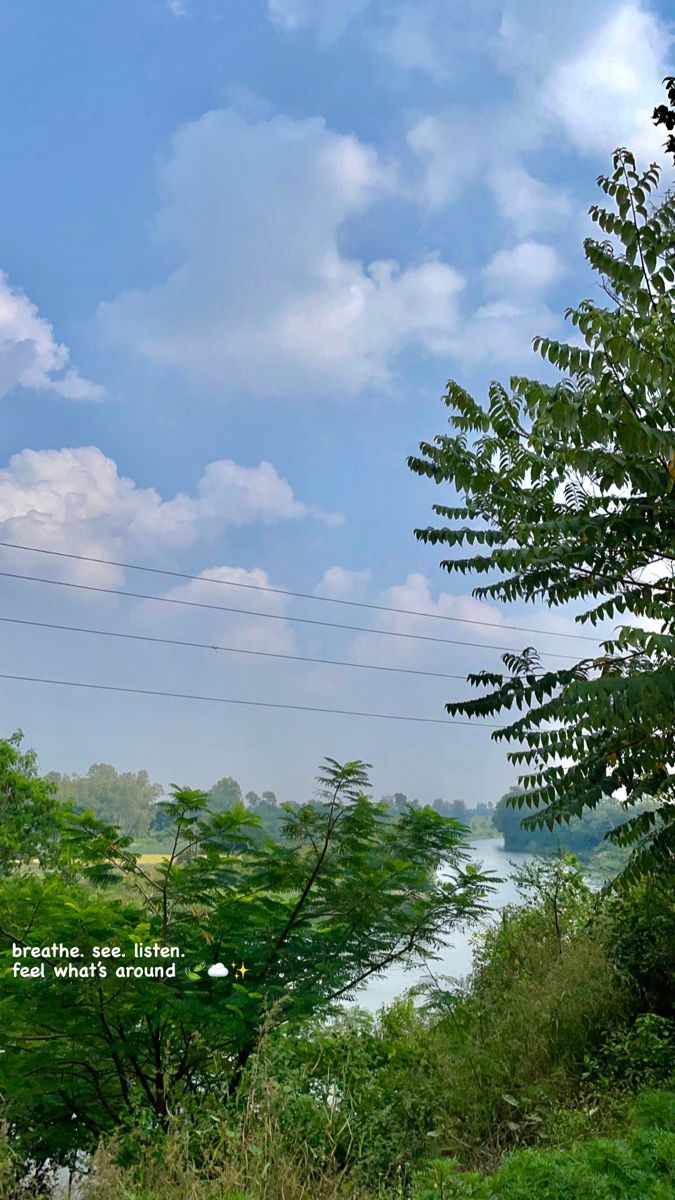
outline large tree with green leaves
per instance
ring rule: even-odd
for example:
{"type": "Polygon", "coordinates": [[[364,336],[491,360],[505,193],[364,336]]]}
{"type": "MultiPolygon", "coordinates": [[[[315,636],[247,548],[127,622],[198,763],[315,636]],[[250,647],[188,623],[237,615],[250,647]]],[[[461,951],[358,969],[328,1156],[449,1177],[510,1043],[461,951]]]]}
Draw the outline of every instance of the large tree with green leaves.
{"type": "Polygon", "coordinates": [[[602,284],[606,303],[585,300],[566,314],[578,335],[570,344],[537,337],[534,347],[561,373],[558,382],[548,384],[515,376],[507,388],[493,381],[484,406],[453,381],[446,391],[452,431],[425,443],[409,462],[414,472],[455,488],[460,500],[433,506],[443,524],[415,531],[420,541],[459,550],[441,564],[449,572],[487,577],[473,592],[478,598],[575,606],[577,621],[588,631],[606,618],[618,622],[601,649],[562,669],[543,667],[535,648],[504,656],[504,671],[470,675],[481,696],[447,705],[449,713],[480,717],[519,712],[492,736],[513,745],[508,757],[522,768],[520,804],[536,809],[526,818],[531,826],[567,821],[615,794],[624,800],[630,817],[608,836],[632,847],[627,876],[646,870],[656,858],[675,863],[675,310],[675,203],[671,194],[657,196],[661,176],[657,165],[639,173],[628,150],[615,152],[612,173],[597,180],[609,204],[589,210],[603,237],[585,241],[585,257],[602,284]],[[632,807],[647,797],[655,803],[638,811],[632,807]]]}
{"type": "Polygon", "coordinates": [[[57,800],[55,783],[38,774],[35,751],[22,749],[23,734],[18,731],[8,738],[0,739],[0,877],[26,866],[34,860],[42,864],[46,863],[54,852],[58,831],[59,815],[62,809],[57,800]]]}
{"type": "Polygon", "coordinates": [[[63,835],[61,871],[15,878],[0,887],[0,1090],[11,1129],[33,1159],[63,1161],[142,1109],[150,1122],[165,1123],[169,1114],[216,1091],[226,1097],[235,1091],[264,1030],[324,1012],[394,962],[412,962],[433,954],[457,925],[481,911],[490,880],[468,862],[464,828],[429,809],[408,810],[393,822],[386,806],[371,801],[365,764],[325,762],[317,802],[287,809],[283,843],[253,841],[258,819],[240,806],[222,813],[209,813],[205,794],[181,788],[162,804],[174,827],[171,847],[161,865],[147,866],[132,853],[130,839],[88,813],[74,815],[63,835]],[[32,966],[44,967],[44,978],[20,977],[12,946],[48,949],[55,941],[80,948],[84,975],[60,979],[49,953],[25,959],[32,966]],[[134,943],[180,948],[176,978],[119,977],[118,969],[167,962],[134,958],[134,943]],[[95,946],[120,947],[124,959],[95,957],[95,946]],[[227,970],[212,978],[207,968],[218,962],[227,970]],[[86,973],[90,962],[108,969],[86,973]]]}
{"type": "Polygon", "coordinates": [[[223,777],[212,786],[209,792],[209,804],[212,811],[217,812],[223,812],[234,808],[242,803],[242,794],[240,784],[232,777],[223,777]]]}

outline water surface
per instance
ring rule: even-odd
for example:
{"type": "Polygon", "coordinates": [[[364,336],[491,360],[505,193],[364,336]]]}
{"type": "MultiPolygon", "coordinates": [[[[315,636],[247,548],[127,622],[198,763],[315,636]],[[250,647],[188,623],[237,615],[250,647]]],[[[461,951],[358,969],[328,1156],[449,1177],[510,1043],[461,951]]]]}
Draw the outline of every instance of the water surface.
{"type": "MultiPolygon", "coordinates": [[[[439,958],[428,963],[434,975],[444,975],[458,978],[469,973],[472,963],[472,939],[476,931],[489,921],[495,921],[501,908],[507,904],[516,903],[519,899],[513,878],[514,868],[532,860],[531,853],[504,852],[502,837],[476,840],[470,843],[472,861],[481,864],[483,869],[494,873],[503,879],[489,898],[491,913],[480,922],[455,933],[446,948],[439,952],[439,958]]],[[[372,980],[364,990],[358,994],[356,1004],[373,1012],[382,1005],[390,1003],[403,992],[421,980],[429,979],[429,972],[418,967],[407,971],[399,965],[394,965],[380,977],[372,980]]]]}

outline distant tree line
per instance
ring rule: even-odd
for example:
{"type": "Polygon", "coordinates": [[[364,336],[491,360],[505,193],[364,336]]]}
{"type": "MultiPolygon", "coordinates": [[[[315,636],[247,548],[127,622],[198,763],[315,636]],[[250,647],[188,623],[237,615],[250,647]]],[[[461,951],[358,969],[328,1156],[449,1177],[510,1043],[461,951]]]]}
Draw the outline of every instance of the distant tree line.
{"type": "MultiPolygon", "coordinates": [[[[92,811],[98,819],[117,825],[136,842],[150,840],[160,843],[167,838],[170,825],[160,801],[165,794],[163,786],[151,780],[147,771],[119,772],[109,763],[94,763],[84,775],[51,772],[47,777],[60,801],[71,803],[76,812],[92,811]]],[[[271,837],[275,840],[283,839],[283,826],[289,810],[298,807],[294,801],[281,804],[273,790],[243,792],[240,784],[233,776],[223,776],[207,791],[211,812],[222,814],[243,806],[260,819],[258,838],[271,837]]],[[[486,802],[470,807],[465,800],[436,798],[430,806],[439,814],[480,829],[481,834],[492,833],[491,819],[495,808],[486,802]]],[[[426,805],[419,800],[399,791],[381,797],[381,802],[398,815],[410,808],[417,811],[426,805]]]]}
{"type": "MultiPolygon", "coordinates": [[[[109,763],[92,764],[85,775],[50,773],[47,778],[59,800],[71,802],[77,812],[92,811],[98,819],[117,825],[136,842],[152,841],[162,846],[168,836],[171,824],[161,803],[164,793],[163,785],[151,781],[147,771],[119,772],[109,763]]],[[[435,798],[430,807],[441,816],[452,818],[471,828],[475,836],[491,836],[495,830],[504,835],[504,850],[516,852],[545,852],[560,847],[583,858],[595,850],[621,818],[621,807],[617,801],[606,800],[582,819],[576,818],[564,827],[527,829],[521,825],[528,808],[513,807],[511,802],[524,794],[513,788],[495,806],[485,802],[470,806],[462,799],[435,798]]],[[[232,776],[223,776],[208,790],[209,809],[220,815],[243,807],[260,819],[254,839],[284,841],[284,826],[289,814],[298,807],[293,801],[281,804],[272,790],[243,792],[240,783],[232,776]]],[[[426,806],[418,799],[399,791],[381,796],[380,801],[394,814],[401,815],[408,809],[419,810],[426,806]]]]}
{"type": "Polygon", "coordinates": [[[585,813],[583,818],[577,817],[564,826],[529,828],[523,826],[523,820],[530,812],[523,789],[513,788],[501,798],[492,813],[493,824],[504,837],[504,850],[518,852],[544,853],[558,849],[563,849],[584,860],[604,843],[609,832],[627,818],[619,801],[607,799],[598,804],[596,808],[585,813]],[[517,805],[521,798],[521,806],[517,805]]]}

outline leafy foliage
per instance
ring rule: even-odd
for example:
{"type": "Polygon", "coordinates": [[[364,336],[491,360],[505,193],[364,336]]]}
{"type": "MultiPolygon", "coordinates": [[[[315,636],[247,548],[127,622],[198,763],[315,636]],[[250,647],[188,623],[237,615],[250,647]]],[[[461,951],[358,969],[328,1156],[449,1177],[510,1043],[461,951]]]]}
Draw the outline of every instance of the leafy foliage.
{"type": "Polygon", "coordinates": [[[467,861],[463,828],[428,809],[410,810],[394,822],[369,797],[366,764],[327,760],[321,773],[319,802],[287,810],[284,843],[253,844],[257,818],[241,806],[213,815],[204,793],[179,788],[160,804],[174,828],[171,850],[157,867],[144,867],[131,849],[131,839],[88,812],[72,815],[62,835],[60,871],[11,879],[0,889],[0,1011],[4,1053],[0,1055],[0,1085],[12,1131],[34,1158],[64,1161],[105,1133],[145,1112],[152,1127],[166,1126],[171,1111],[210,1096],[233,1095],[264,1031],[325,1010],[389,964],[432,954],[447,938],[454,926],[481,911],[489,880],[467,861]],[[142,966],[165,965],[135,959],[134,943],[180,950],[175,977],[133,977],[142,966]],[[61,943],[78,947],[93,970],[60,979],[49,951],[57,932],[61,943]],[[43,948],[29,963],[43,967],[44,978],[15,977],[12,944],[43,948]],[[118,946],[125,958],[97,958],[95,948],[118,946]],[[207,975],[207,964],[226,964],[229,973],[216,978],[207,975]]]}
{"type": "Polygon", "coordinates": [[[644,1010],[675,1020],[675,904],[670,874],[666,871],[641,880],[626,892],[612,897],[608,910],[611,922],[611,953],[617,969],[630,981],[640,1007],[644,1010]]]}
{"type": "Polygon", "coordinates": [[[175,1196],[190,1196],[192,1200],[374,1200],[386,1197],[397,1200],[405,1194],[412,1200],[535,1200],[661,1200],[670,1200],[675,1182],[675,1093],[666,1091],[643,1093],[630,1116],[631,1126],[623,1137],[598,1137],[564,1150],[520,1150],[510,1155],[496,1173],[461,1172],[455,1159],[438,1159],[417,1173],[410,1189],[402,1190],[399,1183],[384,1191],[359,1187],[345,1174],[314,1176],[298,1158],[294,1163],[284,1159],[282,1147],[263,1142],[256,1157],[252,1144],[246,1143],[248,1154],[240,1153],[241,1166],[238,1170],[223,1146],[219,1153],[214,1152],[202,1171],[196,1166],[179,1134],[151,1148],[142,1163],[122,1169],[109,1151],[98,1154],[96,1178],[83,1190],[83,1200],[118,1200],[122,1196],[141,1200],[163,1200],[175,1196]]]}
{"type": "MultiPolygon", "coordinates": [[[[596,853],[600,847],[606,846],[605,839],[612,829],[625,819],[625,813],[620,803],[610,798],[601,801],[594,810],[551,830],[546,827],[528,828],[523,827],[522,814],[516,803],[520,793],[518,789],[513,789],[501,798],[493,811],[494,826],[504,835],[504,850],[519,852],[545,853],[561,849],[594,866],[600,856],[596,853]]],[[[615,857],[620,863],[622,855],[618,848],[613,848],[615,857]]]]}
{"type": "MultiPolygon", "coordinates": [[[[315,1023],[288,1036],[283,1029],[269,1039],[264,1061],[279,1114],[279,1135],[289,1145],[300,1140],[318,1172],[341,1168],[373,1187],[386,1179],[396,1191],[429,1156],[461,1157],[465,1165],[494,1166],[506,1149],[535,1142],[549,1145],[557,1136],[562,1105],[571,1101],[584,1113],[579,1093],[582,1076],[628,1007],[628,998],[604,945],[604,935],[594,938],[587,927],[596,902],[574,865],[563,860],[539,864],[521,876],[525,905],[506,910],[500,923],[477,936],[475,974],[464,987],[435,977],[430,963],[428,988],[418,990],[422,1004],[403,999],[375,1016],[361,1012],[345,1014],[328,1025],[315,1023]]],[[[597,1107],[594,1118],[585,1117],[589,1128],[598,1129],[597,1107]]]]}
{"type": "Polygon", "coordinates": [[[668,103],[655,107],[653,114],[653,120],[656,125],[663,125],[668,132],[668,136],[664,148],[666,152],[675,155],[675,119],[675,77],[670,76],[664,80],[668,103]]]}
{"type": "Polygon", "coordinates": [[[590,214],[605,238],[585,241],[586,260],[602,280],[609,306],[586,300],[566,313],[584,345],[537,338],[534,346],[564,377],[554,385],[513,377],[509,389],[492,382],[485,408],[453,381],[445,393],[453,432],[421,444],[420,455],[409,460],[410,469],[439,483],[451,483],[462,498],[459,505],[435,504],[435,513],[453,524],[415,530],[420,541],[465,551],[441,563],[450,572],[490,577],[473,591],[480,598],[587,605],[575,619],[591,628],[606,618],[624,621],[598,652],[562,669],[545,668],[533,647],[504,657],[504,672],[480,672],[469,677],[482,696],[446,706],[451,714],[487,718],[519,709],[521,713],[492,736],[515,745],[508,757],[524,770],[519,782],[525,790],[515,801],[535,808],[525,822],[530,829],[568,820],[620,793],[629,809],[645,797],[655,802],[609,834],[618,844],[632,846],[628,877],[650,868],[658,856],[675,864],[675,491],[675,200],[668,196],[655,206],[649,201],[660,180],[656,165],[639,174],[628,150],[614,154],[614,171],[598,180],[612,207],[593,206],[590,214]]]}
{"type": "Polygon", "coordinates": [[[61,807],[57,802],[55,784],[38,776],[35,751],[22,751],[23,733],[17,732],[8,738],[0,740],[0,877],[16,870],[35,859],[42,863],[47,862],[54,851],[58,830],[58,823],[61,807]]]}

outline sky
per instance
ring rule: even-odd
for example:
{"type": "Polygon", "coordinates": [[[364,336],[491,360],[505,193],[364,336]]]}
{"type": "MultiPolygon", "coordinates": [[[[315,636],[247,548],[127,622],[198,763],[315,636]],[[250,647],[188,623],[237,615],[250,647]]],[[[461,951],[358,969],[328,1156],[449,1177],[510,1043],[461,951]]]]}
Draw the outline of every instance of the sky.
{"type": "MultiPolygon", "coordinates": [[[[447,575],[413,533],[450,494],[411,474],[406,457],[447,426],[442,394],[451,377],[482,399],[490,380],[547,371],[530,350],[534,335],[565,336],[563,310],[596,290],[582,258],[597,178],[617,145],[629,145],[644,165],[658,156],[663,136],[649,121],[673,58],[667,5],[583,0],[560,5],[528,0],[116,0],[112,2],[26,0],[1,6],[0,247],[0,541],[220,579],[220,584],[0,548],[0,571],[249,611],[233,613],[3,577],[0,616],[243,649],[458,675],[459,679],[333,666],[0,623],[1,673],[321,708],[443,719],[445,702],[466,695],[465,672],[499,664],[499,646],[575,655],[583,644],[560,637],[575,628],[570,614],[481,603],[471,596],[471,579],[447,575]],[[288,597],[267,587],[490,623],[474,625],[288,597]],[[360,626],[369,632],[313,625],[292,618],[360,626]],[[442,638],[449,644],[395,637],[393,633],[442,638]]],[[[287,801],[307,798],[323,756],[370,762],[375,792],[495,802],[516,776],[488,729],[95,691],[4,679],[0,681],[0,734],[21,728],[44,769],[83,773],[93,761],[149,772],[158,781],[205,788],[224,774],[287,801]]]]}

